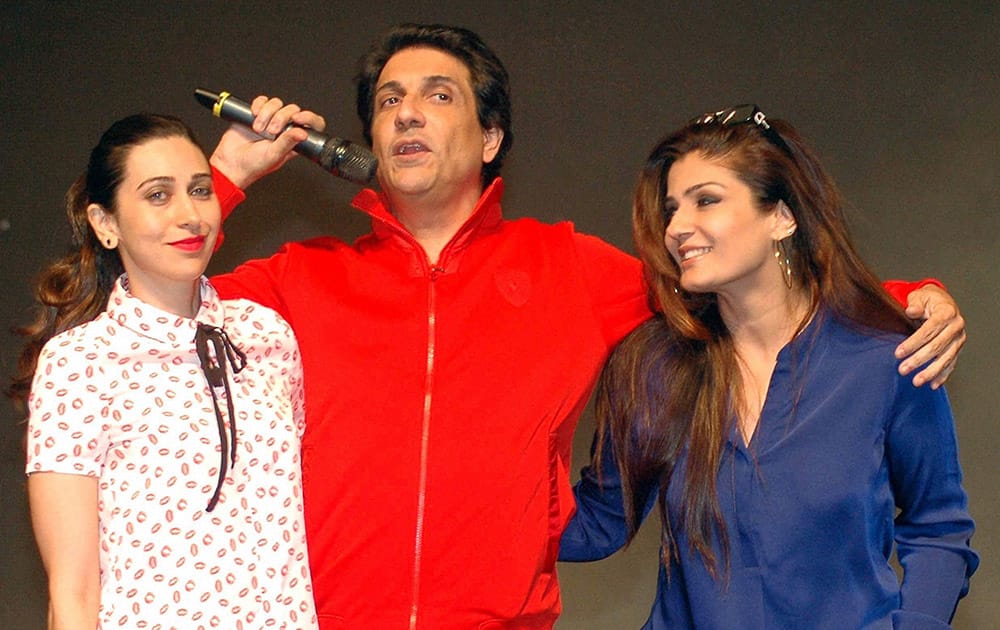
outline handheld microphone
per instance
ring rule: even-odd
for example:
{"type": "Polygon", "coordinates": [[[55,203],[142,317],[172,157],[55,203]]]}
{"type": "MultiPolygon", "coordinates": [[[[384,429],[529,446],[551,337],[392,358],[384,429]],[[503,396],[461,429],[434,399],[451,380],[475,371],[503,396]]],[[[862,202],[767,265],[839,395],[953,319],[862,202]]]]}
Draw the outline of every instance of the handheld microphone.
{"type": "MultiPolygon", "coordinates": [[[[359,184],[366,184],[374,179],[377,168],[377,160],[369,150],[362,146],[306,128],[309,136],[294,148],[296,152],[315,162],[334,175],[359,184]]],[[[214,116],[250,127],[254,119],[250,105],[226,92],[215,93],[199,88],[194,93],[197,101],[211,110],[214,116]]]]}

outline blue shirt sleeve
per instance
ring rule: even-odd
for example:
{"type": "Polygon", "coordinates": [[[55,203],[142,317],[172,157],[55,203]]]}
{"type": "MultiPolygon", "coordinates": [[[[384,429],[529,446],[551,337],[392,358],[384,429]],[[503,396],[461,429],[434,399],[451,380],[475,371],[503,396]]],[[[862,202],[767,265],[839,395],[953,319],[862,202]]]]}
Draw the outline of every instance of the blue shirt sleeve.
{"type": "Polygon", "coordinates": [[[968,545],[975,526],[967,510],[967,496],[963,489],[954,422],[947,396],[943,389],[933,390],[928,387],[914,388],[907,377],[899,377],[894,405],[887,428],[886,444],[890,481],[898,510],[895,522],[896,551],[903,573],[900,610],[893,615],[895,628],[927,627],[928,617],[949,622],[959,599],[968,591],[970,577],[978,565],[978,556],[968,545]]]}
{"type": "MultiPolygon", "coordinates": [[[[595,434],[591,449],[592,463],[582,469],[580,480],[573,489],[577,510],[561,537],[559,561],[591,561],[606,558],[625,546],[628,536],[621,478],[610,441],[605,441],[600,462],[593,462],[599,437],[595,434]]],[[[636,504],[643,506],[638,527],[655,505],[657,497],[657,485],[652,483],[637,489],[636,504]]]]}

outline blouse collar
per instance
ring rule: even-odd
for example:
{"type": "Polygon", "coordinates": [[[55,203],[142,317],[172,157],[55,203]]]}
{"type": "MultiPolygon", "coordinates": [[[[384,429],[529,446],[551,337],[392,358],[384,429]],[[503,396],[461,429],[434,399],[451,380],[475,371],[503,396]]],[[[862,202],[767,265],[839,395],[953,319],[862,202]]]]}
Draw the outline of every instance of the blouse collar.
{"type": "Polygon", "coordinates": [[[165,311],[147,303],[136,297],[129,292],[127,274],[122,274],[114,284],[106,309],[107,315],[118,324],[138,334],[175,347],[189,344],[193,339],[199,323],[222,328],[225,317],[225,309],[216,291],[203,275],[199,282],[201,301],[198,311],[194,318],[188,318],[165,311]]]}

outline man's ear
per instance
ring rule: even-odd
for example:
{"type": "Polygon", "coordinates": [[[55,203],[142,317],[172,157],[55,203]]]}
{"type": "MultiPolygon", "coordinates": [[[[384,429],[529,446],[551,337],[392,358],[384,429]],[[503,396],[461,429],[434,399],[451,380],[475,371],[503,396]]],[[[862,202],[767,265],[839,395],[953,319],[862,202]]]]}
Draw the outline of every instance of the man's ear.
{"type": "Polygon", "coordinates": [[[484,164],[490,163],[496,156],[501,146],[504,135],[503,131],[499,126],[494,126],[483,130],[483,155],[482,160],[484,164]]]}
{"type": "Polygon", "coordinates": [[[114,249],[118,246],[119,240],[119,233],[116,218],[99,204],[93,203],[87,207],[87,217],[90,225],[101,244],[108,249],[114,249]]]}

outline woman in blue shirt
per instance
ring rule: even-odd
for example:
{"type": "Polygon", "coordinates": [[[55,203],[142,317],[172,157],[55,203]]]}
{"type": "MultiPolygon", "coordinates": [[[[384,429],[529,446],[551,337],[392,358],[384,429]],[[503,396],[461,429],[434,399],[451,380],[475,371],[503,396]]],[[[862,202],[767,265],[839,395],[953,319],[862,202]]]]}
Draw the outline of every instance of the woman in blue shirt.
{"type": "Polygon", "coordinates": [[[968,544],[975,527],[967,511],[951,411],[944,389],[917,387],[898,374],[894,348],[913,326],[857,254],[848,236],[839,192],[791,125],[767,119],[755,106],[741,106],[698,118],[659,143],[647,161],[636,190],[633,216],[636,241],[658,315],[625,339],[610,359],[600,380],[594,460],[576,488],[578,512],[563,535],[560,560],[603,559],[629,542],[652,507],[659,504],[662,523],[662,557],[657,596],[646,628],[946,628],[979,560],[968,544]],[[901,584],[889,561],[894,548],[903,572],[901,584]]]}

